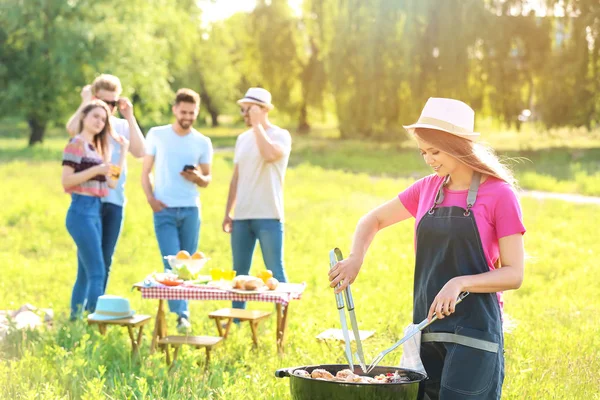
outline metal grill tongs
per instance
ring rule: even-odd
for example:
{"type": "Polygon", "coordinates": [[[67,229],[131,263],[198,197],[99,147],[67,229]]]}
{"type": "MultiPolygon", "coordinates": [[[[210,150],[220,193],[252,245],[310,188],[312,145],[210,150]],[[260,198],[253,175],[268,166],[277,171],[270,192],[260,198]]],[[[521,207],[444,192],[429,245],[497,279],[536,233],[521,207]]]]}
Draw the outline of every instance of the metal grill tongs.
{"type": "MultiPolygon", "coordinates": [[[[359,360],[359,365],[365,374],[367,371],[364,355],[355,313],[354,310],[354,304],[351,292],[350,285],[349,285],[344,289],[344,297],[342,293],[335,294],[337,306],[339,312],[342,331],[345,343],[345,354],[349,364],[350,369],[354,372],[354,364],[349,335],[344,308],[345,308],[343,296],[346,301],[351,323],[357,351],[354,356],[359,360]]],[[[339,261],[344,260],[340,248],[335,248],[329,252],[330,260],[330,268],[333,268],[339,261]]],[[[340,283],[335,287],[339,287],[340,283]]]]}
{"type": "MultiPolygon", "coordinates": [[[[416,334],[424,329],[434,322],[438,319],[435,313],[430,321],[426,318],[417,325],[407,334],[401,339],[393,345],[387,349],[382,351],[373,361],[367,370],[367,373],[371,372],[382,360],[387,354],[394,350],[416,334]]],[[[456,304],[459,304],[470,292],[463,292],[458,296],[456,304]]]]}

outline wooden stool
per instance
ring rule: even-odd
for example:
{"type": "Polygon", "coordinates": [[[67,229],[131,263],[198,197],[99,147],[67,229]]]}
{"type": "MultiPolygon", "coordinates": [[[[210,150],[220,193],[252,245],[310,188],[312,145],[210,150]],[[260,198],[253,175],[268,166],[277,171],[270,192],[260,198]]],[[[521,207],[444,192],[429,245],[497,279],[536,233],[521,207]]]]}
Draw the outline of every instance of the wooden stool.
{"type": "Polygon", "coordinates": [[[102,335],[106,335],[106,325],[112,325],[123,326],[127,327],[129,336],[132,344],[132,354],[135,355],[139,353],[139,348],[142,338],[144,325],[150,322],[151,316],[147,315],[135,315],[129,318],[110,320],[98,320],[87,318],[88,325],[97,324],[100,332],[102,335]],[[139,327],[137,338],[134,334],[134,329],[139,327]]]}
{"type": "Polygon", "coordinates": [[[219,335],[224,338],[227,338],[233,319],[237,318],[241,321],[249,321],[252,332],[252,337],[254,346],[258,346],[258,336],[257,329],[260,321],[270,316],[272,312],[264,311],[252,310],[225,308],[213,312],[209,314],[209,318],[215,319],[219,335]],[[220,321],[227,319],[227,323],[224,331],[220,321]]]}
{"type": "Polygon", "coordinates": [[[223,341],[223,337],[203,336],[168,336],[159,340],[157,344],[164,346],[164,350],[165,352],[167,365],[171,365],[176,361],[180,347],[183,345],[189,345],[198,349],[204,347],[206,351],[206,367],[207,369],[210,361],[210,353],[213,348],[223,341]],[[170,360],[169,345],[174,347],[173,361],[170,360]]]}

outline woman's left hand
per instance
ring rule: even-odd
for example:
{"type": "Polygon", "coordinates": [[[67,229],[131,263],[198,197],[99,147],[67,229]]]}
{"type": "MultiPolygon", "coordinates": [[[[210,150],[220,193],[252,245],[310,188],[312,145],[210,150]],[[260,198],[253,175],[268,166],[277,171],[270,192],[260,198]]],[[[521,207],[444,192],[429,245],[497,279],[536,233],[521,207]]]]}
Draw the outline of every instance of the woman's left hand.
{"type": "Polygon", "coordinates": [[[428,319],[430,322],[435,313],[439,319],[443,319],[446,316],[450,315],[454,312],[458,296],[463,291],[463,287],[461,283],[460,277],[456,277],[447,282],[434,299],[428,314],[428,319]]]}

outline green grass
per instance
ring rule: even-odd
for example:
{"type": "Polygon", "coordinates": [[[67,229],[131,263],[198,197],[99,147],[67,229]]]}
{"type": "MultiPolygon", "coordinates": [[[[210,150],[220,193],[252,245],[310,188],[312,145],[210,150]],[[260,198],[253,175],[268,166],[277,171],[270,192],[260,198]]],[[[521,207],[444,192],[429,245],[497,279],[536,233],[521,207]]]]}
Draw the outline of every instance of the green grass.
{"type": "MultiPolygon", "coordinates": [[[[289,380],[273,377],[277,368],[317,363],[340,363],[344,361],[342,346],[318,343],[314,338],[320,331],[339,325],[333,294],[327,285],[328,251],[336,245],[347,251],[357,219],[367,210],[391,198],[408,185],[411,179],[382,177],[375,179],[368,174],[385,175],[397,150],[392,147],[326,140],[319,151],[315,139],[298,139],[286,181],[286,216],[285,261],[289,279],[309,285],[302,300],[291,303],[286,352],[281,358],[275,350],[275,321],[271,317],[261,328],[259,349],[251,350],[250,328],[246,324],[234,330],[224,346],[214,352],[209,374],[194,362],[203,359],[203,353],[184,349],[178,367],[169,374],[162,354],[147,354],[151,329],[146,330],[140,365],[130,362],[128,337],[122,329],[112,328],[105,338],[82,323],[73,324],[65,321],[76,270],[75,247],[63,224],[70,199],[60,190],[60,152],[65,139],[51,136],[45,145],[25,150],[23,140],[0,138],[0,174],[3,178],[0,194],[0,256],[4,263],[0,285],[0,309],[11,309],[26,303],[53,308],[57,315],[54,329],[11,335],[0,352],[0,398],[5,399],[164,399],[289,399],[289,380]],[[343,161],[348,156],[359,166],[351,169],[343,161]],[[362,171],[356,175],[342,170],[362,171]]],[[[506,293],[506,311],[516,326],[506,337],[506,376],[503,399],[598,399],[600,391],[599,285],[597,217],[598,207],[524,198],[522,202],[527,229],[526,248],[530,258],[527,264],[525,282],[520,290],[506,293]]],[[[413,262],[413,223],[406,222],[382,231],[374,242],[361,274],[353,287],[360,328],[376,330],[376,335],[364,343],[368,360],[398,339],[411,318],[413,262]]],[[[131,284],[162,268],[159,251],[154,237],[151,212],[140,189],[140,163],[130,159],[130,176],[127,188],[128,202],[123,233],[116,252],[108,292],[128,297],[137,313],[155,314],[157,301],[141,299],[140,293],[131,291],[131,284]]],[[[207,266],[231,266],[229,239],[220,228],[231,170],[231,154],[226,152],[215,156],[213,184],[202,192],[203,214],[201,249],[213,258],[207,266]]],[[[216,328],[206,315],[227,302],[190,302],[195,334],[216,335],[216,328]]],[[[403,175],[422,174],[417,157],[410,164],[397,161],[403,175]]],[[[400,350],[389,355],[385,364],[396,365],[401,355],[400,350]]],[[[251,303],[252,308],[272,310],[271,303],[251,303]]],[[[257,251],[253,272],[264,267],[257,251]]],[[[169,332],[174,332],[175,320],[169,315],[169,332]]]]}

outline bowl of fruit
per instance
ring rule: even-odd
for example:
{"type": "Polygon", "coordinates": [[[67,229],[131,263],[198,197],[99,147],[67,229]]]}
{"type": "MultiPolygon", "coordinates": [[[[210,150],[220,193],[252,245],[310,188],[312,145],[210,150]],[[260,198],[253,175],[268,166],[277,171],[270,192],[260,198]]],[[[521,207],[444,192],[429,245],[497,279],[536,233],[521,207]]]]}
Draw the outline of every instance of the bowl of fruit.
{"type": "Polygon", "coordinates": [[[187,280],[192,280],[197,278],[200,274],[201,270],[209,259],[203,252],[198,251],[191,255],[187,251],[183,250],[174,255],[170,255],[164,257],[168,262],[172,272],[178,275],[180,279],[187,280]]]}

